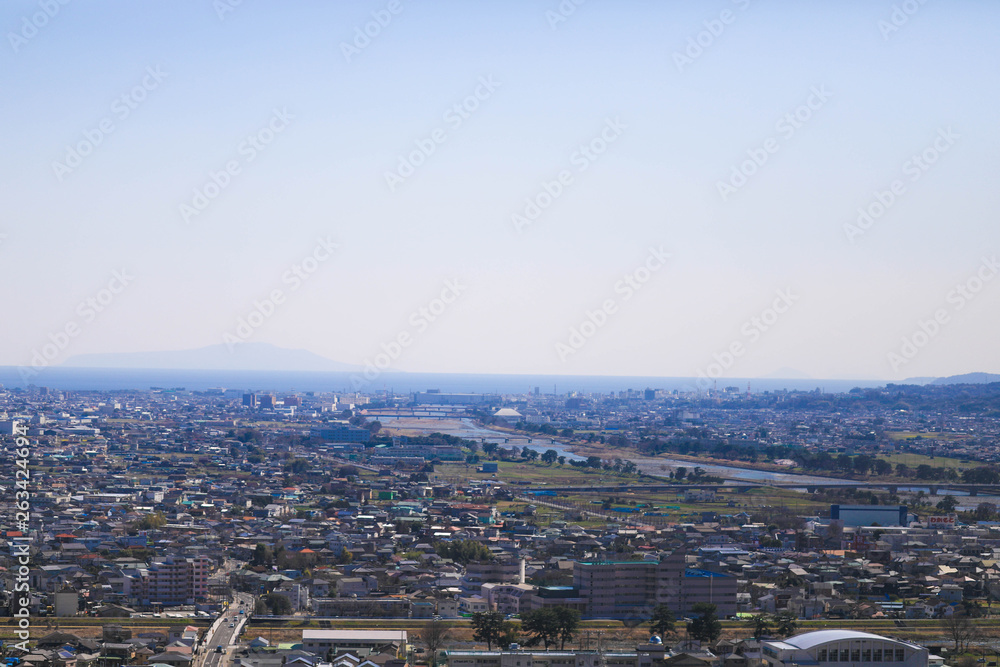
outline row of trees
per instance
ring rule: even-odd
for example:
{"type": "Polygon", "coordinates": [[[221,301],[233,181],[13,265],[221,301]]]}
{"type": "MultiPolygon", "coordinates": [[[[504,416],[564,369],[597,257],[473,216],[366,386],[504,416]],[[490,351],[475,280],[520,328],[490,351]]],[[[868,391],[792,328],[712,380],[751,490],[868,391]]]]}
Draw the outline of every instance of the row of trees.
{"type": "Polygon", "coordinates": [[[806,451],[799,451],[790,457],[798,461],[804,469],[852,474],[884,476],[894,475],[900,478],[927,481],[960,481],[970,484],[1000,484],[1000,468],[993,466],[981,466],[960,471],[953,467],[924,464],[912,467],[900,462],[894,466],[886,460],[864,454],[854,455],[840,454],[835,457],[827,452],[810,453],[806,451]]]}
{"type": "MultiPolygon", "coordinates": [[[[718,617],[716,605],[708,603],[696,603],[691,609],[693,616],[687,621],[686,628],[687,633],[691,638],[706,642],[715,641],[721,635],[722,625],[718,617]]],[[[653,609],[649,622],[650,631],[657,635],[664,635],[674,632],[676,620],[671,608],[663,603],[653,609]]]]}
{"type": "Polygon", "coordinates": [[[560,430],[551,424],[537,424],[529,422],[521,421],[514,425],[515,430],[552,436],[559,435],[563,437],[572,437],[574,433],[573,429],[565,428],[560,430]]]}
{"type": "MultiPolygon", "coordinates": [[[[502,612],[494,611],[474,613],[471,619],[474,640],[487,643],[488,649],[492,649],[494,644],[501,647],[519,642],[521,633],[528,635],[523,643],[528,646],[543,644],[546,649],[557,641],[562,649],[576,632],[580,622],[580,611],[566,607],[558,606],[529,611],[522,614],[520,625],[508,620],[502,612]]],[[[432,635],[438,633],[431,631],[432,635]]]]}
{"type": "Polygon", "coordinates": [[[965,522],[984,521],[995,521],[1000,520],[1000,510],[995,503],[982,502],[978,504],[975,510],[964,512],[960,514],[960,519],[965,522]]]}
{"type": "MultiPolygon", "coordinates": [[[[501,647],[515,643],[522,643],[527,646],[543,645],[546,649],[558,643],[560,649],[564,649],[567,642],[572,640],[580,625],[580,612],[562,605],[521,613],[519,625],[508,619],[499,611],[478,612],[472,615],[473,638],[477,641],[486,643],[491,651],[494,645],[501,647]],[[521,641],[522,634],[527,637],[521,641]]],[[[692,617],[687,620],[686,629],[689,637],[707,642],[715,641],[721,635],[722,625],[718,617],[716,604],[699,603],[692,606],[692,617]]],[[[663,635],[674,633],[676,620],[669,606],[662,604],[655,607],[648,617],[639,617],[631,620],[638,622],[629,628],[647,621],[652,634],[663,635]]],[[[420,638],[434,655],[450,638],[450,633],[441,621],[432,621],[426,625],[420,638]]],[[[780,631],[789,636],[794,632],[795,622],[793,617],[780,616],[774,620],[780,631]]],[[[765,632],[771,625],[762,625],[765,632]]]]}
{"type": "Polygon", "coordinates": [[[443,558],[449,558],[463,565],[473,562],[485,562],[493,559],[493,554],[486,545],[475,540],[456,540],[448,542],[436,542],[434,546],[435,552],[443,558]]]}
{"type": "Polygon", "coordinates": [[[503,646],[519,642],[521,632],[528,634],[524,645],[534,646],[542,642],[547,650],[551,643],[560,642],[561,647],[565,647],[565,642],[571,639],[580,624],[580,613],[576,610],[565,607],[553,607],[522,613],[520,626],[506,618],[502,612],[494,611],[476,613],[472,615],[473,638],[477,641],[485,642],[490,650],[494,644],[503,646]]]}
{"type": "MultiPolygon", "coordinates": [[[[682,435],[677,435],[666,438],[651,436],[642,437],[636,444],[639,453],[653,456],[664,453],[674,453],[690,455],[706,455],[715,458],[753,462],[781,458],[793,459],[806,470],[858,475],[890,476],[929,481],[960,481],[972,484],[1000,484],[1000,466],[983,466],[960,471],[952,467],[923,464],[913,467],[901,463],[894,465],[888,461],[868,454],[851,455],[844,453],[836,455],[824,451],[816,452],[779,445],[763,445],[725,442],[699,429],[689,429],[682,435]]],[[[760,436],[767,437],[766,429],[760,436]]]]}
{"type": "Polygon", "coordinates": [[[611,460],[604,460],[597,456],[590,456],[583,460],[569,460],[570,466],[605,470],[619,473],[630,474],[638,474],[638,468],[633,462],[619,458],[615,458],[611,460]]]}
{"type": "Polygon", "coordinates": [[[775,615],[762,614],[754,615],[747,620],[746,627],[750,628],[755,639],[759,640],[766,636],[774,634],[783,637],[787,637],[792,635],[796,632],[797,624],[796,617],[789,612],[782,612],[775,615]]]}
{"type": "Polygon", "coordinates": [[[546,650],[552,644],[559,642],[560,649],[564,649],[566,641],[571,640],[579,625],[580,619],[580,614],[577,610],[564,607],[551,607],[527,612],[521,615],[521,627],[522,631],[529,634],[529,638],[525,645],[532,646],[542,643],[546,650]]]}
{"type": "Polygon", "coordinates": [[[813,454],[804,451],[798,452],[794,457],[805,469],[863,475],[872,474],[879,476],[886,476],[892,474],[894,468],[892,464],[885,460],[864,454],[860,454],[853,457],[847,454],[840,454],[835,457],[831,453],[823,451],[813,454]]]}

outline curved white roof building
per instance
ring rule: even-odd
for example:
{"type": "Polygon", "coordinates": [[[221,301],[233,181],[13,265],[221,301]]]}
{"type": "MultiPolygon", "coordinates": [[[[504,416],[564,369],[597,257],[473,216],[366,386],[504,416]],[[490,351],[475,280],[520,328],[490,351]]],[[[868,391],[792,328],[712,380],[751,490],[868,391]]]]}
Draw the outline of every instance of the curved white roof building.
{"type": "Polygon", "coordinates": [[[815,667],[927,667],[929,653],[927,649],[911,643],[864,632],[848,630],[821,630],[802,634],[780,641],[763,641],[763,655],[769,667],[789,667],[796,665],[815,667]]]}

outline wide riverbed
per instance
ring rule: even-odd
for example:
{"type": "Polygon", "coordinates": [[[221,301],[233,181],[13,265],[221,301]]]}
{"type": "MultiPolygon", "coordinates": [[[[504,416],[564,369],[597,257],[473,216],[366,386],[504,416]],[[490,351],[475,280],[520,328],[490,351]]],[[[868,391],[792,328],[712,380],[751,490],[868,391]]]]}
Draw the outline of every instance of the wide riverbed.
{"type": "MultiPolygon", "coordinates": [[[[469,418],[444,419],[440,420],[385,417],[378,417],[382,423],[390,428],[422,433],[439,432],[480,442],[492,442],[507,446],[527,447],[541,453],[551,448],[568,459],[582,460],[587,457],[569,451],[564,444],[545,437],[530,437],[510,434],[477,425],[469,418]]],[[[646,474],[666,478],[673,469],[684,466],[689,471],[696,467],[702,468],[707,474],[737,481],[763,481],[792,484],[799,483],[806,485],[819,482],[832,482],[853,483],[848,480],[817,476],[756,470],[715,464],[697,463],[663,457],[633,457],[622,457],[632,461],[646,474]]]]}
{"type": "MultiPolygon", "coordinates": [[[[508,447],[514,446],[531,448],[541,453],[549,448],[568,459],[582,460],[587,457],[569,451],[564,444],[545,437],[530,437],[512,434],[477,425],[469,418],[425,419],[379,417],[380,421],[387,427],[413,433],[439,432],[480,442],[492,442],[508,447]]],[[[739,482],[772,482],[784,484],[802,484],[804,488],[813,483],[829,483],[856,484],[860,482],[828,477],[756,470],[723,465],[693,462],[663,457],[623,457],[634,462],[644,474],[667,478],[671,470],[684,466],[689,472],[696,467],[702,468],[707,474],[724,478],[729,485],[739,482]]],[[[927,495],[933,505],[946,494],[954,495],[959,502],[958,510],[973,509],[981,502],[988,502],[1000,505],[1000,496],[984,496],[970,497],[964,491],[949,491],[941,489],[937,496],[927,495]]],[[[929,487],[914,484],[898,487],[899,493],[915,493],[922,490],[929,495],[929,487]]]]}

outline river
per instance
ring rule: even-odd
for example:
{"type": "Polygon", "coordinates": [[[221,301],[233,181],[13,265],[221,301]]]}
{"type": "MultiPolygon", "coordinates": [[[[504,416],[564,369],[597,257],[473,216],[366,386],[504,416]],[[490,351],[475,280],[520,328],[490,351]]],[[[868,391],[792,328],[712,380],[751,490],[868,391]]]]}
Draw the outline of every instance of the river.
{"type": "MultiPolygon", "coordinates": [[[[860,481],[811,475],[757,470],[717,464],[701,463],[663,457],[633,457],[624,457],[636,464],[644,474],[666,478],[671,470],[682,467],[690,471],[697,467],[702,468],[707,474],[723,478],[730,484],[742,481],[751,482],[772,482],[784,484],[803,484],[802,491],[807,486],[817,483],[862,484],[860,481]]],[[[428,420],[416,430],[428,433],[436,431],[481,442],[491,442],[510,447],[527,447],[541,453],[551,448],[569,460],[586,460],[585,456],[578,455],[568,450],[565,444],[546,437],[531,437],[520,435],[513,435],[481,426],[468,418],[457,418],[436,422],[428,420]]],[[[988,502],[1000,505],[1000,496],[968,496],[967,492],[942,490],[937,496],[929,495],[929,486],[911,485],[899,485],[897,490],[901,493],[916,493],[923,490],[933,504],[946,494],[954,495],[959,502],[958,510],[972,510],[981,502],[988,502]]],[[[388,425],[395,418],[379,418],[388,425]]]]}
{"type": "Polygon", "coordinates": [[[516,446],[522,448],[526,447],[541,453],[551,449],[570,460],[583,460],[587,458],[571,452],[561,443],[544,436],[529,436],[502,432],[477,425],[472,419],[459,417],[454,418],[417,420],[410,417],[397,417],[380,415],[376,418],[386,427],[424,434],[437,432],[470,440],[480,443],[486,442],[495,443],[508,448],[516,446]]]}

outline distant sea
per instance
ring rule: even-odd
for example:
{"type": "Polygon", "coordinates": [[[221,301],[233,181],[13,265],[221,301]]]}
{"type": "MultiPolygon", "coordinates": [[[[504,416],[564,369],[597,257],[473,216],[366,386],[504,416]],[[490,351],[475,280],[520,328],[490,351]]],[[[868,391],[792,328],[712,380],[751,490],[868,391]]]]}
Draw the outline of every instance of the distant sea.
{"type": "MultiPolygon", "coordinates": [[[[386,389],[401,393],[438,389],[444,392],[518,394],[534,392],[536,386],[542,394],[575,392],[604,394],[631,389],[638,390],[651,389],[690,391],[697,388],[695,378],[625,376],[453,374],[384,372],[372,381],[364,380],[359,373],[337,372],[129,369],[110,369],[67,367],[42,368],[34,377],[22,378],[18,367],[0,367],[0,385],[11,388],[33,385],[63,390],[82,391],[147,390],[151,388],[181,388],[197,391],[220,388],[248,391],[350,392],[375,393],[386,389]]],[[[796,379],[729,379],[718,380],[718,389],[734,386],[745,392],[749,381],[751,393],[777,390],[820,391],[827,393],[842,393],[856,387],[866,388],[884,386],[885,382],[871,381],[796,379]]]]}

